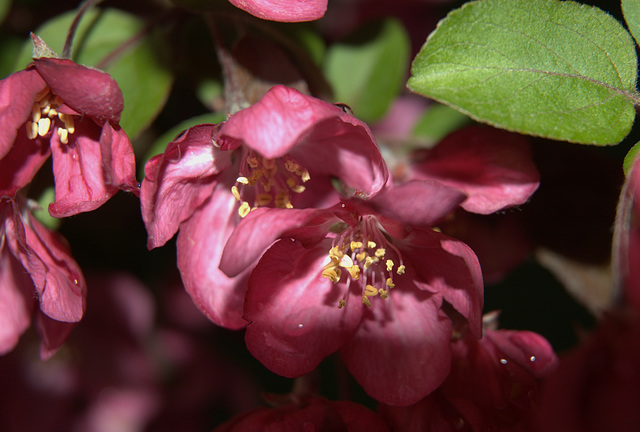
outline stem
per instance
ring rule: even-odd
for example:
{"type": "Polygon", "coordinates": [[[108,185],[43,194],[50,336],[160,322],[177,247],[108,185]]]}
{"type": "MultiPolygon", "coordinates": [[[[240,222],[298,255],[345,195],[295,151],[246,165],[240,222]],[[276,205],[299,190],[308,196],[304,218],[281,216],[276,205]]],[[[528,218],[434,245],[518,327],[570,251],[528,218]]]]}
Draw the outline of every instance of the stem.
{"type": "Polygon", "coordinates": [[[102,2],[104,0],[86,0],[79,6],[75,17],[69,29],[62,53],[62,58],[70,58],[73,40],[75,34],[80,21],[86,11],[102,2]]]}

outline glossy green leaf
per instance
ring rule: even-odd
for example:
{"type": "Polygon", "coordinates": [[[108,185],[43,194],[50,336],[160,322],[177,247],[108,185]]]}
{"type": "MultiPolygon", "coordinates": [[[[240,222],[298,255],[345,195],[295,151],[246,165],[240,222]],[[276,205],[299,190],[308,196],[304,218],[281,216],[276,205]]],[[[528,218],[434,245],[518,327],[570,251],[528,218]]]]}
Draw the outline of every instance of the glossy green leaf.
{"type": "Polygon", "coordinates": [[[638,142],[629,150],[624,159],[623,166],[624,173],[628,176],[632,168],[635,161],[640,153],[640,142],[638,142]]]}
{"type": "MultiPolygon", "coordinates": [[[[99,10],[95,9],[87,12],[83,18],[75,35],[71,59],[80,64],[96,67],[109,73],[118,83],[123,93],[125,105],[120,124],[130,137],[134,138],[152,122],[164,106],[172,84],[172,76],[161,57],[162,43],[157,33],[144,34],[144,23],[132,15],[118,10],[99,10]]],[[[55,51],[61,54],[68,29],[76,12],[72,11],[48,21],[34,32],[39,36],[55,51]]],[[[32,43],[28,41],[25,45],[16,65],[16,70],[24,68],[31,60],[32,43]]]]}
{"type": "Polygon", "coordinates": [[[628,134],[635,117],[634,103],[640,100],[635,91],[637,60],[633,40],[619,22],[600,9],[568,1],[542,0],[485,0],[471,2],[450,13],[430,36],[414,61],[408,86],[414,91],[447,104],[476,119],[508,130],[578,143],[601,144],[618,143],[628,134]]]}
{"type": "Polygon", "coordinates": [[[636,0],[621,0],[621,6],[623,14],[629,30],[635,39],[637,44],[640,39],[640,1],[636,0]]]}
{"type": "Polygon", "coordinates": [[[372,122],[381,118],[400,91],[406,75],[406,66],[409,60],[410,42],[405,30],[396,19],[386,19],[388,20],[366,24],[350,37],[329,47],[323,68],[327,78],[333,87],[335,101],[349,105],[357,117],[367,122],[372,122]]]}

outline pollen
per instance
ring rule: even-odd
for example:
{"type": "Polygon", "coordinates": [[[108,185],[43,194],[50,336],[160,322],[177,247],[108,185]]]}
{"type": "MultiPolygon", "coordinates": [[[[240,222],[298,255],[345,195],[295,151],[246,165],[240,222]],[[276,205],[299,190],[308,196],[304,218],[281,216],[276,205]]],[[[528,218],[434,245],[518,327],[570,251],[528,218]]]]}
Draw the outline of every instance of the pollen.
{"type": "Polygon", "coordinates": [[[35,96],[35,101],[31,111],[31,119],[26,122],[25,126],[26,134],[28,139],[34,139],[39,136],[44,137],[55,128],[61,144],[68,144],[70,136],[75,133],[75,127],[74,116],[69,114],[62,113],[58,110],[64,103],[59,97],[54,95],[50,92],[49,88],[45,88],[35,96]]]}

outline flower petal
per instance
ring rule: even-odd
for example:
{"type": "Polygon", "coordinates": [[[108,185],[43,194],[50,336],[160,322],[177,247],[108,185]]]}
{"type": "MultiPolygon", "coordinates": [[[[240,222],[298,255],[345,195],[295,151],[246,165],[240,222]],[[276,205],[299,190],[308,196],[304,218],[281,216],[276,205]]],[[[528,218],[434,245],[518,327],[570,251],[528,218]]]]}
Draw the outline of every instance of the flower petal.
{"type": "Polygon", "coordinates": [[[229,0],[231,4],[257,17],[262,19],[283,22],[302,22],[315,20],[322,18],[327,8],[327,0],[229,0]]]}
{"type": "Polygon", "coordinates": [[[407,283],[399,280],[395,288],[390,291],[388,300],[376,298],[371,301],[372,305],[352,339],[342,347],[341,354],[349,370],[368,394],[380,402],[392,405],[409,405],[417,402],[437,388],[447,376],[450,366],[450,357],[451,321],[440,309],[442,299],[439,295],[417,290],[407,283]]]}
{"type": "Polygon", "coordinates": [[[227,277],[219,268],[220,258],[224,245],[235,226],[238,217],[236,200],[224,184],[218,184],[209,201],[194,212],[192,216],[181,225],[177,240],[178,267],[180,270],[185,288],[198,308],[213,322],[223,327],[233,329],[243,328],[247,323],[242,317],[244,298],[251,266],[234,277],[227,277]]]}
{"type": "Polygon", "coordinates": [[[13,145],[0,161],[0,196],[4,196],[15,197],[16,192],[31,182],[34,176],[50,156],[49,140],[43,137],[38,137],[32,140],[27,138],[25,131],[20,129],[13,145]]]}
{"type": "Polygon", "coordinates": [[[59,96],[69,107],[82,115],[96,119],[101,123],[107,120],[118,122],[124,106],[123,95],[116,81],[107,73],[79,65],[68,59],[42,57],[34,59],[35,67],[55,95],[59,96]]]}
{"type": "Polygon", "coordinates": [[[250,277],[245,306],[245,319],[251,322],[245,333],[245,341],[250,352],[269,369],[275,373],[288,377],[295,377],[312,371],[327,356],[339,349],[351,336],[359,324],[363,307],[359,298],[353,295],[347,301],[347,306],[341,309],[337,307],[344,287],[333,283],[321,275],[324,260],[331,246],[329,242],[325,241],[310,249],[304,248],[299,241],[285,239],[277,242],[263,255],[250,277]]]}
{"type": "Polygon", "coordinates": [[[32,108],[35,102],[36,95],[41,91],[46,88],[46,84],[40,75],[35,70],[23,70],[15,73],[0,81],[0,159],[5,157],[14,144],[18,130],[24,127],[25,123],[31,116],[32,108]]]}
{"type": "Polygon", "coordinates": [[[142,182],[140,195],[142,214],[148,234],[148,245],[149,249],[164,245],[176,233],[181,223],[190,217],[193,213],[212,193],[216,185],[216,176],[231,167],[231,152],[218,150],[212,143],[211,138],[217,126],[211,125],[199,125],[189,129],[168,145],[164,154],[153,157],[145,166],[145,177],[142,182]]]}
{"type": "Polygon", "coordinates": [[[42,313],[36,313],[35,324],[41,338],[40,351],[40,356],[42,360],[47,360],[52,357],[67,339],[76,323],[63,322],[52,319],[42,313]]]}
{"type": "Polygon", "coordinates": [[[471,126],[450,134],[434,148],[428,152],[424,161],[415,165],[414,179],[432,179],[463,191],[470,197],[461,205],[466,211],[488,215],[504,208],[525,203],[539,186],[539,173],[531,158],[531,152],[526,138],[519,135],[496,129],[480,126],[471,126]]]}

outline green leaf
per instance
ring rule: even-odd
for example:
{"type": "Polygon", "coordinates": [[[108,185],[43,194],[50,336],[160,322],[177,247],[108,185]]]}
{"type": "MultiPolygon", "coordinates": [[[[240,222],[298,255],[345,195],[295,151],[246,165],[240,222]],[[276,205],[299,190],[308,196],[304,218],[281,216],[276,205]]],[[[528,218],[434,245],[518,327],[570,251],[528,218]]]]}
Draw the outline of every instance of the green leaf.
{"type": "Polygon", "coordinates": [[[385,114],[391,103],[400,91],[406,75],[406,66],[409,60],[410,46],[409,39],[402,25],[394,18],[367,24],[346,40],[332,45],[328,50],[323,68],[326,76],[333,87],[335,100],[349,105],[357,117],[368,123],[379,119],[385,114]]]}
{"type": "Polygon", "coordinates": [[[611,16],[599,9],[569,1],[541,0],[486,0],[468,3],[449,14],[429,37],[414,61],[408,86],[414,91],[447,104],[479,121],[513,131],[573,142],[593,144],[608,144],[620,142],[631,129],[635,115],[634,103],[640,101],[635,91],[637,64],[634,44],[628,32],[611,16]]]}
{"type": "Polygon", "coordinates": [[[163,153],[165,150],[167,145],[174,140],[182,132],[191,127],[201,124],[214,124],[225,120],[225,114],[221,112],[216,113],[207,113],[185,120],[171,128],[156,139],[147,152],[140,165],[139,166],[138,178],[144,178],[144,166],[149,159],[156,155],[163,153]]]}
{"type": "MultiPolygon", "coordinates": [[[[123,93],[125,106],[120,123],[122,127],[132,139],[145,129],[161,111],[167,99],[172,83],[172,75],[162,60],[160,53],[163,43],[158,34],[154,33],[149,34],[143,33],[144,23],[133,15],[114,9],[101,10],[93,9],[85,14],[77,30],[73,46],[72,59],[80,64],[99,68],[109,73],[118,83],[123,93]]],[[[55,51],[61,54],[68,29],[75,15],[75,10],[47,21],[35,33],[40,37],[55,51]]],[[[31,60],[32,45],[29,40],[25,45],[14,70],[23,69],[31,60]]]]}
{"type": "Polygon", "coordinates": [[[638,142],[630,149],[624,159],[623,164],[623,169],[626,177],[628,176],[632,168],[635,161],[640,153],[640,142],[638,142]]]}
{"type": "Polygon", "coordinates": [[[434,144],[438,142],[448,134],[460,128],[470,121],[468,117],[446,105],[437,104],[433,104],[418,121],[415,125],[413,131],[413,135],[418,138],[426,138],[430,143],[434,144]]]}
{"type": "Polygon", "coordinates": [[[57,230],[61,223],[62,219],[55,218],[50,215],[48,209],[49,204],[55,201],[55,191],[53,186],[52,186],[45,189],[37,199],[37,208],[32,211],[33,216],[46,227],[51,230],[57,230]]]}
{"type": "Polygon", "coordinates": [[[11,0],[0,0],[0,23],[2,23],[6,17],[7,14],[11,7],[11,0]]]}
{"type": "Polygon", "coordinates": [[[637,44],[640,37],[640,2],[637,0],[622,0],[621,5],[622,11],[629,30],[633,36],[637,44]]]}

